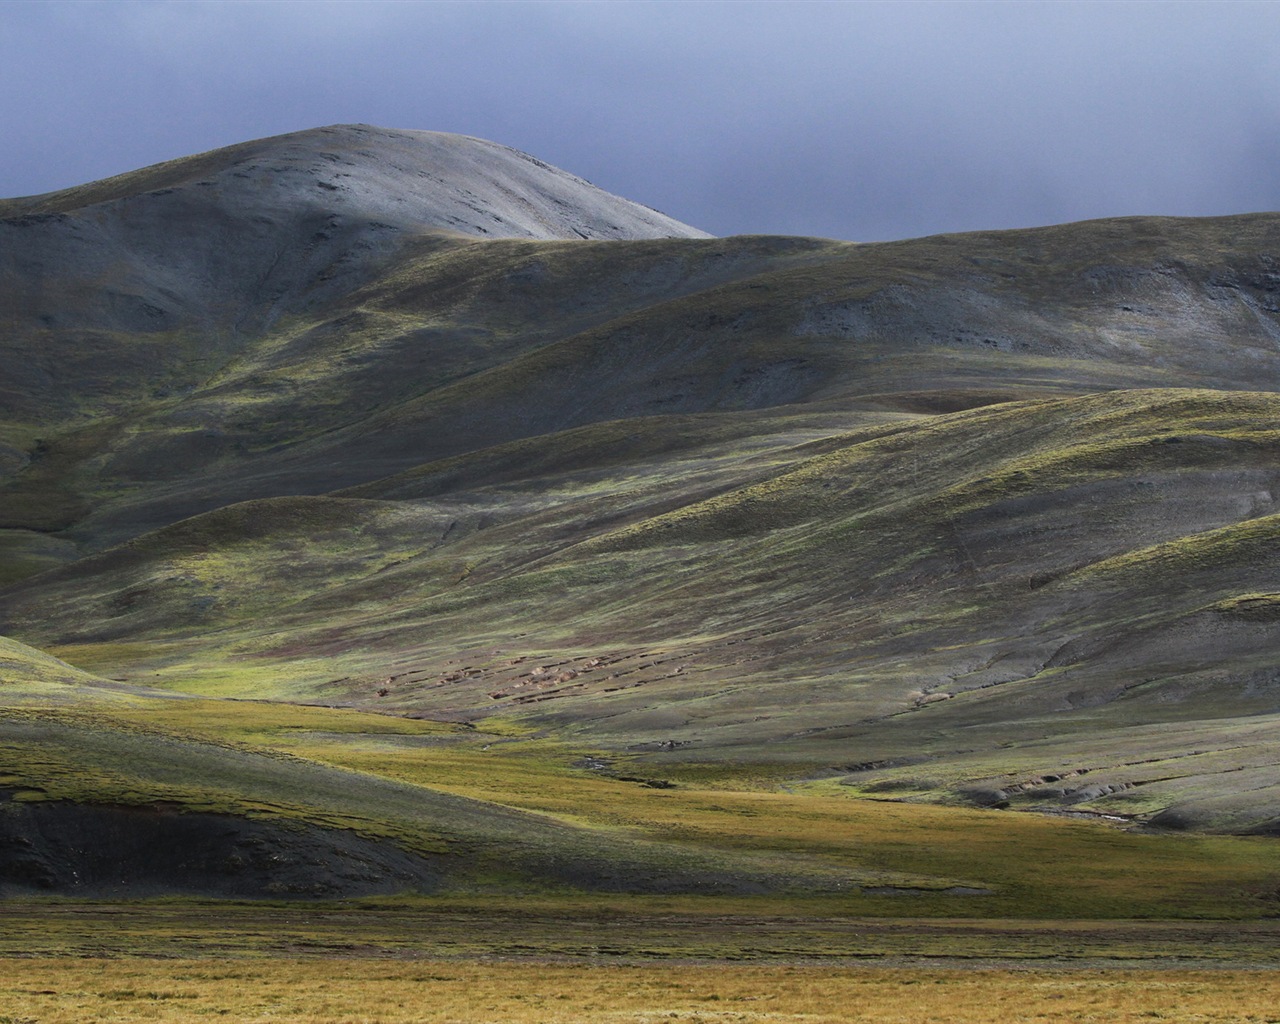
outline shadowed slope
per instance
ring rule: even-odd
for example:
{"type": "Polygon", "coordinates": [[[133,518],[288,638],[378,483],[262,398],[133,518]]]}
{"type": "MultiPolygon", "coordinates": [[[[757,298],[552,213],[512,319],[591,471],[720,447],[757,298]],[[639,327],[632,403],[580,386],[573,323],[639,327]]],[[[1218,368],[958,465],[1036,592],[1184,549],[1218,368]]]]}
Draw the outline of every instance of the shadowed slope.
{"type": "MultiPolygon", "coordinates": [[[[1274,387],[1280,379],[1280,346],[1269,252],[1277,247],[1275,217],[1259,215],[1208,221],[1138,219],[864,246],[796,239],[659,240],[621,243],[451,242],[427,239],[406,248],[362,284],[348,279],[316,309],[279,318],[269,330],[237,328],[236,356],[179,388],[143,393],[129,358],[104,362],[128,375],[132,398],[115,400],[118,412],[48,432],[28,421],[12,427],[3,526],[57,532],[88,550],[236,500],[348,488],[434,460],[602,420],[804,405],[865,412],[938,412],[1022,398],[1143,386],[1274,387]]],[[[59,336],[94,367],[105,357],[73,332],[59,336]]],[[[167,354],[185,350],[166,335],[167,354]]]]}

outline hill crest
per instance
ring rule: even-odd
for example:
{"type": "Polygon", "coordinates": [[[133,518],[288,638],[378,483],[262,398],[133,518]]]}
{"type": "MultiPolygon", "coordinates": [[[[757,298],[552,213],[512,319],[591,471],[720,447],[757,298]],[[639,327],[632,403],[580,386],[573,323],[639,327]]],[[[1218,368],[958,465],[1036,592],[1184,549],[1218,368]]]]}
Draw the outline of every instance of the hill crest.
{"type": "Polygon", "coordinates": [[[316,208],[346,216],[370,218],[400,230],[442,231],[480,238],[579,239],[630,239],[710,236],[657,211],[609,193],[576,176],[518,150],[475,137],[441,132],[386,129],[368,125],[332,125],[247,142],[157,164],[91,183],[42,195],[8,200],[0,206],[0,214],[7,217],[69,213],[96,205],[206,191],[196,200],[272,217],[284,207],[300,210],[316,208]]]}

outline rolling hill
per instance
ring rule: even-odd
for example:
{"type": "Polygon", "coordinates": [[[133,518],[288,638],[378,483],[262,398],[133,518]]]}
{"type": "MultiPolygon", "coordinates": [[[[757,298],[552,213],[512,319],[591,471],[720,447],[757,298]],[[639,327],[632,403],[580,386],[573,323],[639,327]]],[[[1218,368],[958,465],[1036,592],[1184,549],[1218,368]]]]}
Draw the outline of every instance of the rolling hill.
{"type": "MultiPolygon", "coordinates": [[[[177,807],[277,830],[251,836],[317,868],[314,892],[358,891],[381,863],[407,886],[516,884],[495,865],[519,848],[523,883],[686,891],[719,877],[728,891],[828,885],[832,863],[794,850],[763,863],[739,848],[664,845],[662,828],[612,833],[571,798],[502,795],[530,764],[590,802],[609,786],[787,786],[812,798],[1042,810],[1160,829],[1279,834],[1280,570],[1280,215],[1126,219],[875,244],[762,236],[716,239],[502,146],[457,136],[343,125],[231,147],[54,194],[0,202],[0,623],[5,772],[11,832],[29,836],[31,807],[177,807]],[[467,783],[486,751],[508,766],[467,783]]],[[[136,886],[191,885],[202,865],[136,886]]],[[[953,867],[916,883],[945,889],[965,873],[953,867]]],[[[52,852],[30,871],[62,887],[52,852]]]]}

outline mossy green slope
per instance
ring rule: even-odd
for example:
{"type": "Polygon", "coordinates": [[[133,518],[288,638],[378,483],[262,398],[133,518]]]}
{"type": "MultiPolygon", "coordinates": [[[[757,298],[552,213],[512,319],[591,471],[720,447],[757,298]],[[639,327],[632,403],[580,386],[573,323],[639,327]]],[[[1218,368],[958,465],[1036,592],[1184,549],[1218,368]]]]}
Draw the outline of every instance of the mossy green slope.
{"type": "MultiPolygon", "coordinates": [[[[754,420],[756,433],[696,429],[696,418],[657,423],[641,443],[626,424],[603,424],[422,467],[340,497],[286,498],[236,505],[177,524],[10,589],[0,608],[25,637],[184,691],[296,699],[470,719],[514,717],[604,746],[646,750],[657,764],[719,759],[776,760],[819,775],[856,763],[885,769],[850,781],[861,790],[986,803],[1035,801],[1147,818],[1177,804],[1180,822],[1268,830],[1280,813],[1259,719],[1280,712],[1274,673],[1275,486],[1280,400],[1270,393],[1163,389],[1012,403],[859,427],[856,414],[780,412],[754,420]],[[1188,762],[1137,801],[1131,766],[1191,721],[1224,752],[1208,775],[1251,768],[1249,787],[1211,807],[1198,796],[1206,760],[1188,762]],[[1037,788],[1025,779],[1084,770],[1078,785],[1037,788]]],[[[1162,745],[1159,763],[1183,755],[1162,745]]]]}

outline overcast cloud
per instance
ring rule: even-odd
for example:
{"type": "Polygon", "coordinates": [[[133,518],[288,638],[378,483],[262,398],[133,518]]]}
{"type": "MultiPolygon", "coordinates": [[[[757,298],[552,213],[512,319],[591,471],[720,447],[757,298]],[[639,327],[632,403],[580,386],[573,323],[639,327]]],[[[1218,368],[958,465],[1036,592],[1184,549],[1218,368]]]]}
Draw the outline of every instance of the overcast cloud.
{"type": "Polygon", "coordinates": [[[1280,209],[1280,3],[684,3],[78,2],[0,2],[0,196],[40,193],[186,154],[267,135],[344,121],[461,132],[509,144],[711,232],[811,234],[869,240],[969,229],[1023,226],[1123,214],[1207,215],[1280,209]]]}

